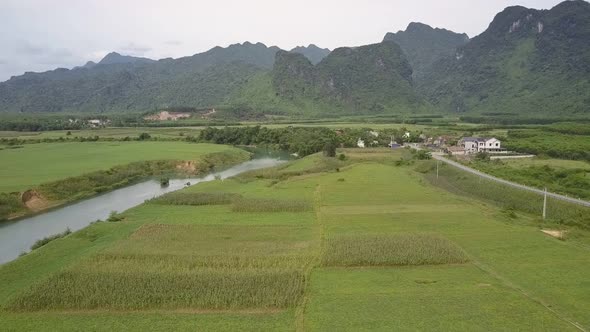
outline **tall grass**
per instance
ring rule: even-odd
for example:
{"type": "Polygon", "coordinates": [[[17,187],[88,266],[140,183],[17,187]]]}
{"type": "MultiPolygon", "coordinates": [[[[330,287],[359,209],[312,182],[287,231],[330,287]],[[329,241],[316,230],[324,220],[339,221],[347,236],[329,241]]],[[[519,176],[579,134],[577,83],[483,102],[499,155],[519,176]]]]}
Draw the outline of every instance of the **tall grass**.
{"type": "Polygon", "coordinates": [[[231,193],[199,193],[177,192],[173,192],[153,199],[148,202],[153,203],[167,205],[191,205],[195,206],[208,205],[224,205],[229,204],[241,197],[239,194],[231,193]]]}
{"type": "Polygon", "coordinates": [[[218,309],[281,308],[294,307],[303,291],[304,277],[302,271],[283,269],[200,269],[188,272],[171,272],[167,271],[151,272],[127,268],[117,272],[103,273],[91,270],[70,270],[59,273],[19,296],[9,303],[7,309],[15,311],[63,310],[90,310],[94,309],[109,310],[173,309],[201,309],[205,310],[218,309]]]}
{"type": "Polygon", "coordinates": [[[129,237],[113,246],[68,268],[57,273],[11,300],[5,308],[14,311],[73,310],[132,310],[155,309],[171,310],[178,309],[210,310],[253,309],[281,309],[294,307],[302,297],[305,281],[305,267],[313,258],[311,235],[313,230],[301,227],[285,226],[244,226],[144,225],[129,237]]]}
{"type": "Polygon", "coordinates": [[[265,199],[241,198],[234,201],[232,208],[232,212],[300,212],[311,211],[313,208],[310,202],[302,200],[287,200],[265,199]]]}
{"type": "MultiPolygon", "coordinates": [[[[543,208],[543,196],[539,194],[516,188],[490,180],[479,177],[475,175],[445,164],[439,166],[439,175],[437,179],[435,167],[425,168],[423,172],[427,180],[434,185],[454,193],[491,202],[503,208],[531,214],[535,216],[541,217],[543,208]]],[[[574,226],[586,229],[590,229],[590,208],[548,197],[547,212],[548,222],[556,223],[570,226],[574,226]]]]}
{"type": "Polygon", "coordinates": [[[11,216],[16,214],[26,212],[26,207],[22,202],[20,198],[20,193],[0,193],[0,221],[7,219],[11,216]]]}
{"type": "Polygon", "coordinates": [[[468,262],[468,258],[462,249],[450,241],[440,236],[427,234],[397,234],[395,235],[360,235],[335,237],[326,239],[323,256],[321,262],[322,266],[392,266],[415,265],[432,265],[462,263],[468,262]]]}

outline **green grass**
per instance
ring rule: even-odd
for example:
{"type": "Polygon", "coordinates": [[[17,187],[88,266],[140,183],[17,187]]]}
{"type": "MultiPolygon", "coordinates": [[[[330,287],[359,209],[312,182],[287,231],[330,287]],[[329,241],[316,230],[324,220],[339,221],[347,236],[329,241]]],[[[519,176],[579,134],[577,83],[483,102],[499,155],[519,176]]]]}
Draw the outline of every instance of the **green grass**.
{"type": "Polygon", "coordinates": [[[590,296],[587,279],[590,274],[590,237],[581,230],[563,241],[541,234],[540,227],[557,224],[539,224],[534,216],[518,209],[513,217],[489,200],[476,200],[474,195],[459,196],[441,187],[434,186],[411,166],[393,166],[396,156],[377,151],[353,156],[354,151],[346,151],[352,157],[337,170],[326,166],[321,156],[308,157],[266,172],[267,177],[258,172],[234,179],[204,183],[185,189],[168,201],[148,203],[121,214],[122,222],[100,223],[52,242],[0,268],[0,319],[7,330],[175,330],[300,330],[313,331],[404,330],[529,330],[540,331],[575,330],[573,323],[589,329],[590,296]],[[274,212],[263,203],[253,212],[235,211],[222,197],[238,195],[250,203],[308,202],[314,209],[274,212]],[[215,203],[207,205],[174,205],[178,201],[215,203]]]}
{"type": "Polygon", "coordinates": [[[562,331],[575,330],[554,316],[541,306],[528,300],[472,266],[434,267],[423,267],[370,269],[320,269],[313,272],[310,284],[310,303],[307,309],[306,329],[312,331],[336,330],[341,331],[509,331],[519,330],[528,331],[562,331]]]}
{"type": "Polygon", "coordinates": [[[210,144],[192,144],[181,142],[87,142],[85,143],[49,143],[25,145],[19,149],[10,149],[0,150],[0,192],[24,191],[42,184],[88,173],[101,170],[106,170],[114,166],[140,161],[155,160],[196,160],[200,157],[211,153],[238,150],[230,147],[210,144]]]}

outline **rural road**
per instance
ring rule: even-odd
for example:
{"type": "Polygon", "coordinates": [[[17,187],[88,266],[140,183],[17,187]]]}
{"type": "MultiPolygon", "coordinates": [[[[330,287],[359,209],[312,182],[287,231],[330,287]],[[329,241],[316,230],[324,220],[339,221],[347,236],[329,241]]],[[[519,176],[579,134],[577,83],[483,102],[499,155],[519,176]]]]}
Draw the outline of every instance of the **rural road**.
{"type": "MultiPolygon", "coordinates": [[[[508,185],[517,188],[524,190],[530,191],[542,195],[546,194],[543,190],[523,185],[502,179],[498,178],[463,165],[457,162],[450,160],[439,154],[432,153],[432,157],[435,159],[476,175],[487,179],[508,185]]],[[[583,200],[569,197],[555,193],[547,192],[547,196],[549,197],[588,207],[590,207],[590,202],[583,200]]]]}

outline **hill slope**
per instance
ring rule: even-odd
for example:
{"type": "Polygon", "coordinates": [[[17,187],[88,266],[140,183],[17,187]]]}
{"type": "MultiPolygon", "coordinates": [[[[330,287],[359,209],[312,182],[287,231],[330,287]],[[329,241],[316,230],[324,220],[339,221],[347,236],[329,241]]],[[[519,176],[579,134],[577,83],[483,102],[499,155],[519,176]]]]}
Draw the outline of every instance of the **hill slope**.
{"type": "Polygon", "coordinates": [[[222,103],[228,95],[245,83],[253,74],[272,68],[275,55],[279,48],[245,42],[224,48],[216,47],[206,52],[189,57],[153,61],[148,59],[123,56],[115,53],[110,54],[97,64],[90,64],[70,70],[62,69],[41,73],[29,73],[13,78],[0,84],[0,111],[29,112],[84,111],[93,112],[131,110],[139,110],[143,111],[168,106],[206,107],[222,103]]]}
{"type": "Polygon", "coordinates": [[[440,61],[420,80],[419,89],[436,105],[445,110],[460,112],[482,112],[532,114],[572,115],[590,112],[590,4],[581,0],[563,2],[550,10],[537,10],[520,7],[509,7],[495,17],[487,30],[459,49],[455,55],[440,61]]]}
{"type": "Polygon", "coordinates": [[[306,58],[302,55],[285,52],[278,52],[272,75],[272,85],[278,97],[300,104],[306,100],[324,104],[329,104],[345,113],[363,113],[408,112],[424,106],[423,102],[414,92],[412,85],[412,69],[399,46],[391,42],[383,42],[378,44],[368,45],[355,48],[339,48],[335,50],[315,66],[306,58]]]}
{"type": "Polygon", "coordinates": [[[328,48],[324,49],[317,46],[311,43],[308,47],[300,46],[293,48],[290,52],[303,54],[313,65],[317,64],[327,56],[331,52],[328,48]]]}
{"type": "Polygon", "coordinates": [[[445,29],[433,28],[425,24],[412,22],[409,25],[406,30],[395,33],[387,33],[384,38],[384,41],[392,41],[396,43],[400,46],[407,56],[408,60],[412,66],[414,73],[414,80],[420,81],[428,69],[436,62],[441,59],[455,54],[457,48],[464,45],[469,41],[469,37],[465,34],[456,33],[445,29]]]}

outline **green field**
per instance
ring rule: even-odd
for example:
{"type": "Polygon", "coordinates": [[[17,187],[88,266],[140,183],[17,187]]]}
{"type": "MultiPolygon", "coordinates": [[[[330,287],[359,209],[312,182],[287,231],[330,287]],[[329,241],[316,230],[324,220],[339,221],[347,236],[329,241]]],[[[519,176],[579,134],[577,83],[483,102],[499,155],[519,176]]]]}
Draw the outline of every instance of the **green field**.
{"type": "MultiPolygon", "coordinates": [[[[204,183],[124,212],[122,222],[99,223],[46,245],[0,268],[0,319],[7,330],[196,330],[301,331],[416,330],[509,330],[556,331],[590,327],[590,288],[586,277],[590,274],[590,242],[586,236],[564,241],[544,235],[534,223],[513,221],[497,207],[433,187],[411,166],[393,166],[402,153],[383,150],[360,154],[346,149],[350,161],[339,164],[316,155],[270,170],[252,172],[229,180],[204,183]]],[[[519,219],[534,221],[525,213],[519,219]]]]}
{"type": "Polygon", "coordinates": [[[0,150],[0,193],[26,190],[44,183],[80,175],[100,170],[106,170],[112,167],[138,161],[161,160],[195,160],[204,155],[217,152],[237,151],[237,149],[225,146],[209,144],[192,144],[181,142],[87,142],[83,143],[53,143],[27,144],[15,149],[6,149],[0,150]]]}

